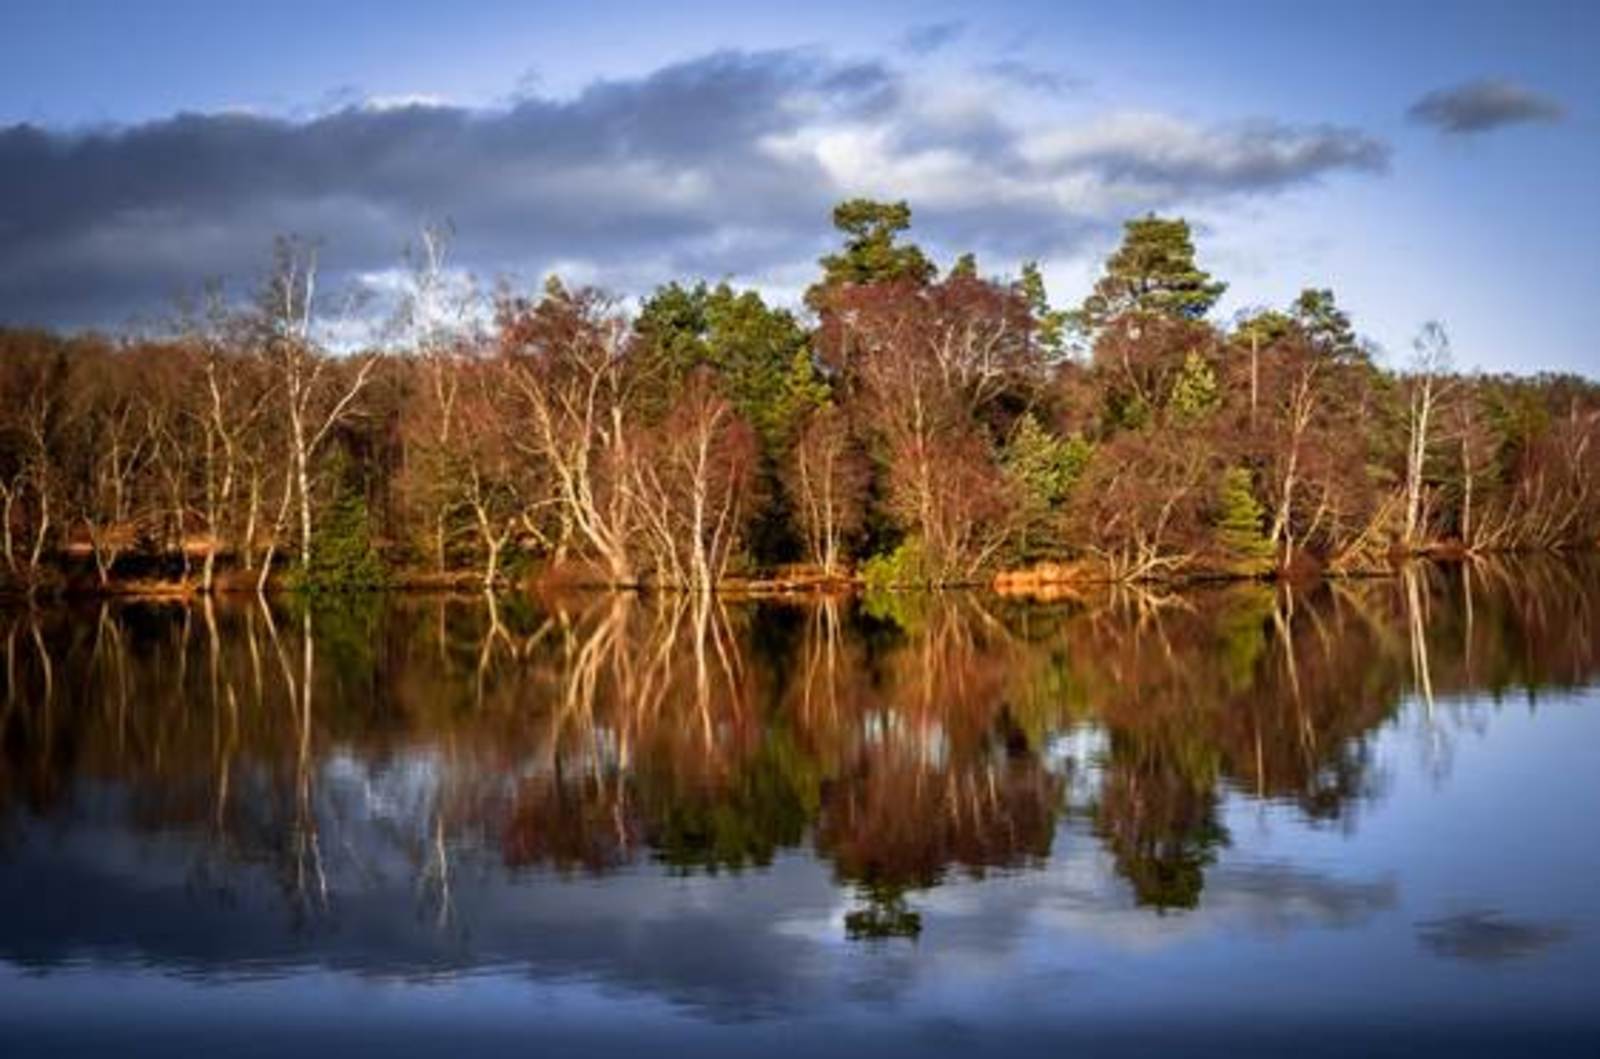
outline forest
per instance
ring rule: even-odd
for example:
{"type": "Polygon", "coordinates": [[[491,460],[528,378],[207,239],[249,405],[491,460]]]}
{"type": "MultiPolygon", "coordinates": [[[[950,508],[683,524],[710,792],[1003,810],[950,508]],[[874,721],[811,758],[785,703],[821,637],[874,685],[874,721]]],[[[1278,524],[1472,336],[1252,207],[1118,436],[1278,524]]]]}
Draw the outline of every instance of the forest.
{"type": "Polygon", "coordinates": [[[1203,268],[1184,219],[1134,218],[1081,304],[1053,306],[1036,265],[1015,276],[987,276],[970,253],[942,269],[910,239],[908,205],[852,199],[833,211],[840,243],[795,311],[725,283],[671,282],[637,304],[552,277],[538,290],[476,287],[450,266],[448,230],[426,228],[407,257],[406,282],[381,339],[354,347],[333,340],[352,302],[319,288],[316,244],[284,238],[250,299],[227,299],[215,285],[189,300],[159,332],[115,336],[0,329],[0,583],[9,591],[253,590],[560,583],[677,589],[858,583],[882,587],[1360,574],[1386,571],[1405,556],[1592,548],[1600,539],[1600,387],[1576,376],[1483,376],[1455,372],[1444,327],[1424,324],[1403,366],[1385,368],[1328,289],[1306,289],[1289,305],[1214,318],[1225,285],[1203,268]]]}

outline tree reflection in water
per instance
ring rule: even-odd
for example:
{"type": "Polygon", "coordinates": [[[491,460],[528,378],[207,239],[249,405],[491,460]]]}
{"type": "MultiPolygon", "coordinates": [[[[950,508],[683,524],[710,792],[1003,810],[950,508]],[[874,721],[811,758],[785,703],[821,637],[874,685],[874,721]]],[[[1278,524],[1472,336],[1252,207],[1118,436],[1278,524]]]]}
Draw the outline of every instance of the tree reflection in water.
{"type": "Polygon", "coordinates": [[[601,874],[652,862],[675,874],[761,869],[788,850],[812,850],[858,898],[843,924],[850,938],[916,937],[922,927],[914,897],[951,874],[1022,870],[1046,861],[1063,837],[1099,842],[1138,903],[1167,912],[1203,902],[1208,869],[1229,838],[1220,808],[1229,794],[1292,806],[1308,820],[1355,828],[1360,806],[1384,793],[1368,739],[1413,694],[1422,705],[1418,746],[1435,768],[1447,769],[1458,695],[1580,685],[1597,671],[1596,579],[1583,563],[1409,567],[1396,578],[1298,588],[1240,585],[1161,597],[1127,591],[1041,603],[974,594],[734,603],[703,596],[600,595],[363,599],[338,607],[228,600],[17,609],[0,614],[5,693],[0,713],[0,822],[109,810],[134,830],[193,837],[193,885],[223,896],[252,865],[268,867],[296,923],[309,930],[371,873],[400,869],[412,878],[420,911],[445,929],[453,924],[452,884],[464,865],[601,874]]]}

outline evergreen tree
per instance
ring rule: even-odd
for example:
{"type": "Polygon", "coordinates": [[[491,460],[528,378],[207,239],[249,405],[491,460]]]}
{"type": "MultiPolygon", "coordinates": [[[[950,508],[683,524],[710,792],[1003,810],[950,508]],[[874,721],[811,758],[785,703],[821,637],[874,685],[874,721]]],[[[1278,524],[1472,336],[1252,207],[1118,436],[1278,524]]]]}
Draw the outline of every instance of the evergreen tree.
{"type": "Polygon", "coordinates": [[[1222,479],[1216,528],[1216,539],[1226,552],[1238,561],[1240,573],[1261,573],[1269,569],[1274,548],[1263,532],[1264,511],[1252,492],[1250,471],[1236,467],[1227,470],[1222,479]]]}
{"type": "Polygon", "coordinates": [[[1169,397],[1169,408],[1178,422],[1192,423],[1202,418],[1219,404],[1219,393],[1215,375],[1211,367],[1200,353],[1191,350],[1186,356],[1184,366],[1169,397]]]}
{"type": "Polygon", "coordinates": [[[1045,429],[1031,412],[1022,416],[1005,450],[1004,465],[1008,473],[1028,497],[1047,507],[1059,505],[1063,501],[1088,459],[1092,447],[1079,436],[1060,438],[1045,429]]]}
{"type": "Polygon", "coordinates": [[[1081,315],[1087,326],[1097,329],[1116,316],[1132,311],[1160,314],[1195,320],[1203,319],[1227,287],[1197,265],[1189,224],[1185,220],[1160,218],[1153,215],[1127,222],[1123,243],[1107,262],[1106,272],[1082,306],[1081,315]]]}
{"type": "Polygon", "coordinates": [[[317,528],[310,554],[310,564],[294,573],[292,587],[305,592],[381,590],[388,582],[388,569],[372,541],[368,506],[362,482],[351,481],[342,459],[335,469],[336,492],[317,528]]]}
{"type": "Polygon", "coordinates": [[[1289,315],[1311,342],[1328,355],[1336,357],[1348,357],[1357,354],[1358,344],[1348,314],[1338,307],[1331,289],[1303,289],[1292,306],[1289,315]]]}
{"type": "Polygon", "coordinates": [[[1040,558],[1047,549],[1043,547],[1054,534],[1053,515],[1059,511],[1090,458],[1093,447],[1079,435],[1061,438],[1046,430],[1031,412],[1022,416],[1005,449],[1003,465],[1019,496],[1020,508],[1019,559],[1040,558]]]}
{"type": "Polygon", "coordinates": [[[917,245],[897,243],[896,237],[911,226],[911,209],[904,201],[885,203],[864,199],[852,199],[838,205],[833,212],[834,226],[847,236],[843,252],[825,256],[820,261],[824,274],[822,281],[807,292],[807,303],[817,306],[823,290],[841,284],[864,284],[906,279],[921,283],[931,282],[937,269],[917,245]]]}
{"type": "Polygon", "coordinates": [[[826,399],[827,385],[813,365],[807,333],[790,311],[769,307],[756,291],[735,292],[726,282],[713,288],[701,282],[691,287],[673,283],[658,289],[642,307],[637,325],[646,358],[652,359],[655,404],[664,409],[680,390],[684,379],[698,367],[710,367],[727,397],[770,446],[782,445],[800,416],[826,399]]]}
{"type": "Polygon", "coordinates": [[[1062,310],[1053,309],[1049,302],[1041,270],[1036,262],[1029,261],[1023,265],[1018,286],[1034,317],[1036,342],[1048,359],[1058,359],[1067,353],[1067,333],[1071,314],[1062,310]]]}
{"type": "Polygon", "coordinates": [[[1258,349],[1264,350],[1276,341],[1288,335],[1296,325],[1294,320],[1287,314],[1276,310],[1266,309],[1251,314],[1238,322],[1234,334],[1247,347],[1253,342],[1258,349]]]}

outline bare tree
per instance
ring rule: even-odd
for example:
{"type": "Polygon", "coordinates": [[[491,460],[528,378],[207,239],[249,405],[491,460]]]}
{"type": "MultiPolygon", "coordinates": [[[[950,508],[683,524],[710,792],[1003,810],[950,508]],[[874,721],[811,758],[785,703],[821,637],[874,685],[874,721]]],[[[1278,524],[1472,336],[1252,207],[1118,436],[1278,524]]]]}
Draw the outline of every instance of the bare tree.
{"type": "MultiPolygon", "coordinates": [[[[286,477],[298,502],[299,528],[299,555],[302,566],[310,566],[314,540],[312,459],[332,430],[346,419],[379,362],[373,354],[352,355],[350,371],[337,371],[332,360],[318,347],[315,333],[318,265],[316,247],[285,239],[277,247],[276,262],[263,296],[264,352],[279,390],[288,425],[289,443],[286,477]]],[[[287,509],[288,493],[282,501],[287,509]]]]}
{"type": "Polygon", "coordinates": [[[755,450],[753,434],[704,373],[695,373],[666,419],[651,433],[650,444],[631,465],[630,488],[653,561],[653,573],[658,581],[708,592],[723,579],[738,539],[745,495],[749,487],[755,450]]]}
{"type": "Polygon", "coordinates": [[[1425,481],[1424,477],[1431,420],[1437,403],[1447,386],[1444,376],[1451,364],[1451,346],[1442,323],[1431,321],[1424,325],[1413,344],[1415,352],[1414,370],[1409,382],[1407,455],[1405,479],[1405,501],[1402,544],[1408,548],[1417,547],[1423,522],[1425,481]]]}
{"type": "Polygon", "coordinates": [[[593,292],[570,293],[553,283],[546,296],[534,304],[520,299],[502,299],[500,310],[502,347],[508,386],[515,392],[530,428],[530,437],[518,442],[549,467],[563,514],[600,561],[612,585],[631,585],[638,581],[632,551],[637,528],[633,497],[626,484],[635,454],[630,411],[630,382],[626,357],[628,326],[607,300],[593,292]]]}
{"type": "MultiPolygon", "coordinates": [[[[472,372],[469,362],[482,343],[478,330],[481,301],[477,287],[455,274],[448,261],[453,230],[446,224],[423,225],[416,245],[407,251],[409,269],[396,323],[406,350],[416,357],[423,379],[416,415],[407,418],[418,439],[410,447],[421,459],[420,501],[430,508],[432,546],[437,573],[446,573],[451,518],[462,506],[463,477],[471,494],[481,500],[481,477],[470,468],[461,475],[457,430],[473,428],[470,419],[462,416],[463,382],[472,372]]],[[[468,501],[481,530],[481,510],[468,501]]]]}
{"type": "Polygon", "coordinates": [[[862,514],[866,472],[857,443],[850,434],[843,416],[831,405],[815,411],[804,424],[791,452],[788,477],[810,559],[819,567],[824,577],[832,578],[840,574],[846,538],[858,528],[862,514]]]}

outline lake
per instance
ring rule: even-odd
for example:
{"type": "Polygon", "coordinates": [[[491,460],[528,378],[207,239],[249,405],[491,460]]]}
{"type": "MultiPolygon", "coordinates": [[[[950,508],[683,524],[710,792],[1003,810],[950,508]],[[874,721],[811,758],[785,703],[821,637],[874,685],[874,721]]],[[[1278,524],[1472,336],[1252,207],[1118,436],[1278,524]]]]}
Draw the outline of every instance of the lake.
{"type": "Polygon", "coordinates": [[[4,694],[0,778],[0,1053],[55,1054],[639,1054],[646,1046],[672,1054],[1250,1054],[1600,1054],[1600,564],[1532,561],[1412,567],[1404,576],[1293,588],[1238,584],[1170,592],[1099,589],[1039,602],[978,593],[752,601],[620,595],[375,597],[340,602],[79,602],[0,610],[4,694]]]}

